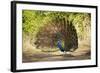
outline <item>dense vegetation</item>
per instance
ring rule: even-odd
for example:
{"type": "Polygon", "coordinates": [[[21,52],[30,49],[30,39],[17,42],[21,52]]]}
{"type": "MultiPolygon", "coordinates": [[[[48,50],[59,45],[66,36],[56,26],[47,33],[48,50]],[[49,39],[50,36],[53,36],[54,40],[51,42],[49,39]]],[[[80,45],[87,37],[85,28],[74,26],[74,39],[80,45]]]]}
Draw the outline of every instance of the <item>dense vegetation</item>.
{"type": "Polygon", "coordinates": [[[83,40],[88,41],[90,41],[90,36],[91,18],[91,14],[89,13],[84,13],[68,12],[59,12],[53,11],[55,12],[47,11],[41,11],[27,10],[23,10],[22,14],[23,20],[23,36],[24,40],[26,40],[26,36],[28,36],[28,40],[30,40],[31,44],[36,45],[36,46],[38,49],[40,45],[42,47],[40,48],[46,47],[55,48],[57,40],[59,36],[62,37],[59,39],[61,39],[63,44],[65,48],[69,46],[71,49],[72,48],[78,48],[78,42],[83,40]],[[72,44],[74,45],[67,45],[67,43],[72,44]],[[56,35],[59,34],[59,33],[61,34],[58,36],[56,35]],[[70,47],[71,46],[75,46],[74,47],[70,47]]]}

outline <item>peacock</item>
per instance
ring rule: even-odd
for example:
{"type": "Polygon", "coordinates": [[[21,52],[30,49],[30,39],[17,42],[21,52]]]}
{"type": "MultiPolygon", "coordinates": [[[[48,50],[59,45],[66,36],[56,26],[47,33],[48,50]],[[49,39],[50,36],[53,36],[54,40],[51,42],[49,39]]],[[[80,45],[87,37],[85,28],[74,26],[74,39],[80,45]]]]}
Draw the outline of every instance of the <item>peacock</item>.
{"type": "Polygon", "coordinates": [[[71,54],[71,52],[69,51],[66,52],[65,48],[62,46],[62,44],[61,40],[58,40],[57,42],[57,46],[59,50],[60,50],[62,54],[71,54]]]}
{"type": "Polygon", "coordinates": [[[62,45],[61,40],[59,40],[57,41],[57,45],[58,49],[62,52],[66,52],[65,51],[62,45]]]}
{"type": "Polygon", "coordinates": [[[61,34],[59,33],[57,33],[57,39],[58,37],[57,43],[57,47],[60,51],[62,54],[70,54],[70,51],[66,51],[66,50],[62,44],[61,38],[61,34]]]}
{"type": "Polygon", "coordinates": [[[66,52],[63,46],[62,47],[61,35],[60,33],[55,34],[57,35],[57,40],[58,38],[57,43],[57,48],[63,53],[65,53],[66,52]]]}

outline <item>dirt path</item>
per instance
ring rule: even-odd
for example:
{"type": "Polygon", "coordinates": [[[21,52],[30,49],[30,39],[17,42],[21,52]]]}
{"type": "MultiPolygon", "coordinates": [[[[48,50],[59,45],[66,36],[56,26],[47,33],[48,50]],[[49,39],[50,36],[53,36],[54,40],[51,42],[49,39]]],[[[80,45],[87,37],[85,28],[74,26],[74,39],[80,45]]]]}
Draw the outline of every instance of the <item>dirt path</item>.
{"type": "Polygon", "coordinates": [[[48,54],[33,54],[33,55],[25,57],[23,57],[23,61],[24,63],[31,62],[35,62],[48,61],[57,61],[70,60],[81,60],[90,59],[90,56],[88,55],[81,56],[83,55],[79,56],[74,56],[66,54],[64,55],[65,54],[60,55],[56,55],[48,54]]]}

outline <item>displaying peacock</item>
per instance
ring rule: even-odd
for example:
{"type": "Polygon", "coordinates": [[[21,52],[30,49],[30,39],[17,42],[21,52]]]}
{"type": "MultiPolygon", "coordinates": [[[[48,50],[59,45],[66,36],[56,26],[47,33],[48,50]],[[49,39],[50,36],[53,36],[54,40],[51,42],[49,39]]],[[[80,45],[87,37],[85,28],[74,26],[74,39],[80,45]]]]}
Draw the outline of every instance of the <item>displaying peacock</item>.
{"type": "Polygon", "coordinates": [[[47,49],[51,49],[49,48],[53,49],[57,48],[58,49],[63,53],[67,53],[72,49],[77,49],[78,47],[78,39],[77,32],[73,24],[71,23],[73,22],[65,21],[65,19],[59,19],[59,21],[53,23],[52,21],[52,23],[48,23],[48,24],[42,27],[41,28],[38,33],[37,33],[35,42],[34,43],[36,46],[36,48],[45,49],[45,46],[47,49]]]}

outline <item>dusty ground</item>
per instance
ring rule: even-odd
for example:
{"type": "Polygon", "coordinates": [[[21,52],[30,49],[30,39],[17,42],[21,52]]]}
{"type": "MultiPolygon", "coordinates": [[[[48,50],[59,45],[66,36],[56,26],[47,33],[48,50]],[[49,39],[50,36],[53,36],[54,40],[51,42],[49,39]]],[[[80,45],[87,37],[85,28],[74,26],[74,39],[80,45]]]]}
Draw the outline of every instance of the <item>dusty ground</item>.
{"type": "Polygon", "coordinates": [[[29,56],[25,56],[24,55],[23,60],[24,63],[29,62],[34,62],[47,61],[57,61],[70,60],[81,60],[90,59],[90,56],[88,55],[81,56],[83,55],[79,56],[67,55],[68,54],[64,55],[59,55],[45,54],[34,54],[29,56]]]}
{"type": "Polygon", "coordinates": [[[23,63],[32,62],[48,61],[56,61],[71,60],[81,60],[90,59],[91,58],[90,53],[90,46],[86,44],[82,45],[84,44],[80,44],[79,48],[74,51],[75,52],[70,52],[70,54],[62,54],[59,50],[54,52],[44,52],[39,49],[37,49],[28,43],[27,44],[26,42],[27,46],[25,44],[24,48],[25,46],[25,49],[23,49],[23,58],[22,56],[23,60],[22,58],[23,63]]]}

